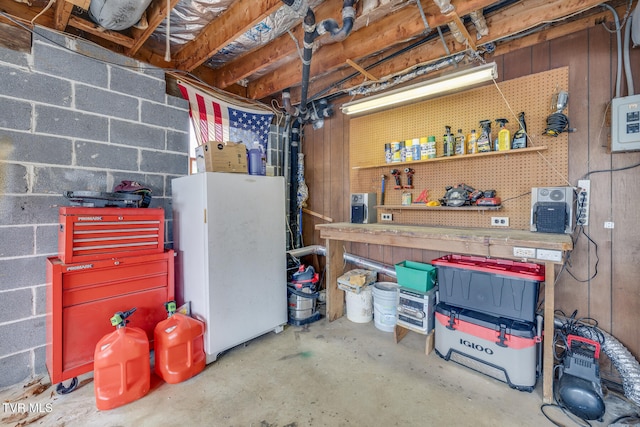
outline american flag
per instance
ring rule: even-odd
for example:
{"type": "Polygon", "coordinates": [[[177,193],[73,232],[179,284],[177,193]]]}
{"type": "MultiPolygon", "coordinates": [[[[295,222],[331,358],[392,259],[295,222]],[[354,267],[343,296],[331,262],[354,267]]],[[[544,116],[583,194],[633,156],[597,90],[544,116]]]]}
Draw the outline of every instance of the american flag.
{"type": "Polygon", "coordinates": [[[208,141],[241,142],[250,148],[255,143],[260,143],[266,149],[269,129],[273,116],[271,112],[231,103],[214,97],[207,93],[184,82],[179,81],[178,85],[183,97],[189,101],[190,109],[190,115],[196,130],[196,136],[199,146],[208,141]]]}

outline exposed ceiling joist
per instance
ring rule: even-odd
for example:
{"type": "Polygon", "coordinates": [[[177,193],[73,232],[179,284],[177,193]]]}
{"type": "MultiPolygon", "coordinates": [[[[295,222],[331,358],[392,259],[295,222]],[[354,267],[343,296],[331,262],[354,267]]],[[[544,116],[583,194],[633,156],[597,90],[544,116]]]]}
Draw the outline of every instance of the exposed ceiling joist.
{"type": "Polygon", "coordinates": [[[127,56],[135,56],[142,46],[166,17],[170,10],[172,10],[180,0],[170,0],[170,8],[168,9],[166,0],[153,0],[148,9],[147,10],[147,17],[148,25],[146,29],[142,30],[143,29],[132,28],[131,32],[134,43],[127,51],[127,56]]]}
{"type": "Polygon", "coordinates": [[[254,25],[283,5],[282,0],[237,0],[223,13],[217,18],[209,23],[195,40],[176,53],[175,66],[186,71],[191,71],[226,46],[232,42],[254,25]]]}
{"type": "MultiPolygon", "coordinates": [[[[55,6],[38,16],[34,24],[64,31],[74,37],[97,43],[105,48],[155,66],[193,74],[208,84],[254,99],[267,99],[290,87],[292,103],[299,103],[302,66],[298,51],[302,46],[304,32],[300,23],[303,13],[296,15],[279,0],[198,0],[198,5],[189,10],[189,5],[177,0],[152,0],[146,11],[149,26],[144,29],[131,28],[120,31],[107,30],[92,22],[85,11],[91,0],[56,0],[55,6]],[[175,7],[175,13],[171,13],[171,61],[165,60],[163,22],[175,7]],[[252,44],[237,43],[252,31],[278,31],[252,44]],[[212,57],[225,50],[233,51],[224,64],[215,69],[210,66],[212,57]],[[283,25],[273,17],[291,12],[283,25]],[[202,9],[210,6],[211,17],[206,17],[202,9]]],[[[433,62],[453,54],[497,40],[497,51],[505,51],[505,38],[547,24],[543,33],[508,41],[511,46],[543,40],[561,33],[594,24],[585,17],[568,18],[601,4],[602,0],[451,0],[456,12],[443,15],[434,0],[419,0],[431,32],[427,41],[425,25],[415,0],[361,0],[356,3],[356,22],[350,35],[338,43],[326,35],[317,39],[310,70],[309,95],[326,94],[350,88],[363,82],[367,73],[380,79],[406,71],[414,66],[433,62]],[[477,30],[468,18],[470,12],[482,10],[490,33],[476,40],[477,30]],[[452,22],[456,23],[468,42],[461,45],[445,27],[452,22]],[[435,33],[436,27],[443,27],[445,32],[443,41],[435,33]],[[360,73],[355,73],[347,61],[360,68],[360,73]],[[393,54],[393,61],[379,61],[393,54]],[[419,47],[414,43],[419,40],[424,41],[419,47]]],[[[0,12],[30,28],[31,22],[48,4],[49,0],[30,0],[32,7],[19,0],[1,0],[0,12]]],[[[343,0],[310,1],[315,7],[316,22],[334,18],[340,25],[343,0]]],[[[0,30],[0,45],[12,46],[10,38],[1,36],[17,26],[13,23],[0,30]]],[[[629,0],[611,0],[606,3],[618,8],[622,17],[629,0]]],[[[603,10],[593,10],[588,13],[611,19],[603,10]]],[[[20,27],[21,34],[28,30],[20,27]]]]}

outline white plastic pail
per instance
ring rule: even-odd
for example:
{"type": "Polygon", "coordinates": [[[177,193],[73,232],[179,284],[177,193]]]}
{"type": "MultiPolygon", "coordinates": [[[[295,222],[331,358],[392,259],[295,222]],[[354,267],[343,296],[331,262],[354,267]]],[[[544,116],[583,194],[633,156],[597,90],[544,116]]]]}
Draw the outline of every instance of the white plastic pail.
{"type": "Polygon", "coordinates": [[[393,332],[396,324],[397,296],[398,290],[398,284],[391,282],[378,282],[373,285],[374,324],[376,328],[382,331],[389,332],[393,332]]]}
{"type": "Polygon", "coordinates": [[[373,307],[372,286],[366,286],[361,289],[360,293],[350,292],[352,291],[346,291],[346,313],[349,320],[356,323],[367,323],[371,321],[373,317],[373,307]]]}

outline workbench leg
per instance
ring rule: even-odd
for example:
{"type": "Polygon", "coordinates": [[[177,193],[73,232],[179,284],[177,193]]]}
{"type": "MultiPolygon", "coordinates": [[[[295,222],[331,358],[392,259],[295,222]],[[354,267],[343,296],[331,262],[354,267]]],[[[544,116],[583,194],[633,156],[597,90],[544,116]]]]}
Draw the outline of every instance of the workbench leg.
{"type": "Polygon", "coordinates": [[[338,288],[337,280],[343,269],[344,261],[344,245],[343,241],[326,239],[326,291],[326,316],[329,321],[335,320],[343,316],[344,308],[344,292],[338,288]]]}
{"type": "Polygon", "coordinates": [[[554,357],[553,352],[554,330],[554,293],[554,283],[555,279],[554,268],[554,264],[550,262],[545,262],[545,283],[544,328],[543,351],[543,403],[553,403],[553,379],[554,357]]]}

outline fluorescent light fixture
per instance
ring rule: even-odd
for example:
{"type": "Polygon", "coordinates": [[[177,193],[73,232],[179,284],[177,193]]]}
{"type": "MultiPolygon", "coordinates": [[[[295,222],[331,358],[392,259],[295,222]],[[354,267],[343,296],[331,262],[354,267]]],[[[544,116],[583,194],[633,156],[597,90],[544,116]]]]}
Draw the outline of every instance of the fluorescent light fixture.
{"type": "Polygon", "coordinates": [[[341,108],[343,113],[349,115],[354,115],[373,112],[380,109],[394,107],[435,97],[473,86],[497,78],[497,67],[495,63],[489,63],[481,66],[465,70],[380,94],[343,104],[341,108]]]}

